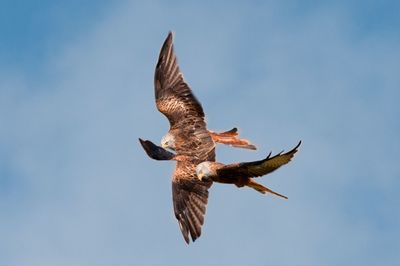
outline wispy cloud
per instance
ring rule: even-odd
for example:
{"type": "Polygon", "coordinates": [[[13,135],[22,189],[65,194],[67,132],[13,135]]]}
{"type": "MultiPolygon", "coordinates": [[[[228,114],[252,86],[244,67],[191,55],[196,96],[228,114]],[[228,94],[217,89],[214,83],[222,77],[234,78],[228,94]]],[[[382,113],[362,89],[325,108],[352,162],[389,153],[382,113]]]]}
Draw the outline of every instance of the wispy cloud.
{"type": "Polygon", "coordinates": [[[360,9],[344,3],[318,6],[288,5],[282,3],[222,5],[218,4],[172,3],[145,2],[111,7],[106,15],[98,17],[87,29],[80,29],[78,37],[58,44],[57,52],[48,54],[40,70],[0,67],[1,152],[0,209],[0,256],[6,265],[103,265],[150,264],[233,265],[295,264],[314,265],[362,264],[366,265],[393,264],[397,259],[399,215],[394,211],[400,203],[397,193],[399,169],[396,153],[399,147],[398,104],[400,79],[397,73],[400,61],[399,38],[391,23],[399,23],[388,16],[381,25],[368,28],[359,25],[370,25],[368,6],[360,9]],[[252,191],[218,184],[212,188],[202,237],[188,248],[184,244],[172,213],[170,178],[174,165],[149,160],[138,145],[137,137],[145,137],[156,141],[168,130],[167,120],[156,111],[153,99],[153,70],[159,48],[168,30],[176,31],[176,48],[180,64],[186,78],[206,110],[210,128],[218,130],[239,126],[243,135],[256,143],[260,149],[254,153],[222,147],[218,148],[218,159],[225,162],[258,159],[271,150],[289,149],[301,138],[304,143],[292,164],[260,181],[289,196],[288,201],[258,195],[252,191]]]}

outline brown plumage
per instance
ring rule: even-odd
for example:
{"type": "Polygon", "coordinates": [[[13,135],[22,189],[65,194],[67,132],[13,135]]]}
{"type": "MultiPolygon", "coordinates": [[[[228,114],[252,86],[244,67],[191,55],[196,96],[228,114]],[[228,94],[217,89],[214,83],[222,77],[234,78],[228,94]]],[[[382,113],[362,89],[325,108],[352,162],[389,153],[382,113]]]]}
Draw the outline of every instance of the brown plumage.
{"type": "Polygon", "coordinates": [[[170,31],[161,49],[155,72],[155,96],[157,109],[168,118],[170,125],[169,133],[175,138],[175,151],[179,154],[187,155],[202,160],[208,157],[212,162],[215,158],[215,145],[206,127],[204,111],[199,101],[198,101],[185,81],[179,67],[175,53],[174,53],[172,33],[170,31]]]}
{"type": "Polygon", "coordinates": [[[264,193],[268,192],[281,197],[288,198],[263,186],[254,181],[252,178],[262,176],[270,173],[276,170],[282,166],[290,162],[301,143],[301,140],[293,149],[285,153],[282,152],[276,155],[271,157],[271,152],[265,159],[257,161],[236,163],[227,165],[216,162],[201,162],[196,168],[196,172],[199,179],[203,181],[206,180],[222,183],[236,184],[238,187],[247,186],[251,187],[264,194],[264,193]]]}
{"type": "MultiPolygon", "coordinates": [[[[170,128],[167,135],[162,140],[162,148],[149,141],[139,139],[141,144],[148,155],[155,160],[173,160],[177,161],[175,170],[172,179],[172,192],[175,217],[178,221],[184,240],[189,244],[191,238],[194,242],[201,234],[201,228],[204,222],[204,217],[208,200],[208,190],[212,184],[212,179],[199,180],[196,169],[201,162],[215,162],[215,143],[220,143],[247,149],[256,149],[248,140],[238,138],[237,128],[221,133],[210,131],[206,128],[205,115],[202,107],[185,81],[179,67],[173,46],[173,37],[170,31],[161,49],[155,71],[154,81],[156,105],[158,110],[166,116],[170,124],[170,128]],[[170,148],[176,152],[171,153],[163,148],[170,148]]],[[[247,180],[245,185],[252,187],[261,192],[270,191],[261,185],[247,180]]],[[[231,182],[241,186],[239,182],[231,182]]],[[[257,166],[250,167],[253,171],[257,166]]]]}
{"type": "Polygon", "coordinates": [[[207,130],[203,108],[184,79],[178,64],[173,45],[173,36],[170,31],[162,47],[156,67],[154,80],[156,105],[158,110],[168,118],[170,127],[166,143],[169,143],[168,138],[172,139],[173,145],[162,145],[174,150],[176,154],[161,152],[161,148],[151,143],[141,142],[147,153],[151,158],[159,160],[178,160],[172,179],[172,188],[175,216],[179,222],[180,228],[186,242],[189,243],[189,233],[193,241],[200,236],[207,202],[208,189],[211,185],[212,181],[202,182],[196,177],[195,168],[201,161],[215,161],[215,146],[216,142],[243,148],[256,149],[248,140],[238,138],[237,128],[225,132],[219,133],[207,130]]]}
{"type": "MultiPolygon", "coordinates": [[[[197,164],[205,160],[215,161],[215,144],[206,127],[204,116],[204,112],[200,103],[196,98],[185,81],[179,68],[173,46],[172,33],[169,33],[161,49],[155,72],[155,96],[157,109],[168,118],[170,125],[169,133],[174,139],[174,149],[178,157],[171,157],[171,154],[167,155],[164,159],[170,158],[178,161],[172,179],[172,191],[174,212],[184,238],[187,243],[190,241],[189,234],[193,242],[200,236],[208,199],[208,189],[211,185],[212,181],[202,182],[196,176],[195,168],[197,164]],[[178,158],[190,158],[190,160],[178,160],[178,158]]],[[[157,152],[152,154],[153,158],[161,155],[157,152]]]]}
{"type": "Polygon", "coordinates": [[[172,188],[173,204],[175,216],[178,221],[182,233],[185,241],[189,244],[190,241],[189,234],[193,242],[201,235],[201,228],[204,222],[204,217],[208,200],[208,189],[212,184],[211,180],[200,181],[196,175],[196,163],[193,162],[190,157],[183,155],[177,155],[168,151],[163,148],[156,145],[152,142],[148,140],[143,140],[139,138],[140,143],[150,158],[157,160],[175,160],[177,163],[173,176],[172,188]]]}
{"type": "Polygon", "coordinates": [[[195,155],[200,158],[211,156],[215,146],[215,142],[248,149],[256,149],[256,147],[247,140],[238,138],[238,134],[237,127],[225,132],[219,133],[208,130],[204,119],[205,115],[201,105],[184,79],[178,64],[173,45],[173,36],[170,31],[161,49],[155,72],[155,96],[157,109],[167,117],[170,123],[170,128],[168,133],[173,137],[174,146],[168,148],[172,148],[178,153],[188,155],[189,151],[191,156],[195,155]]]}
{"type": "Polygon", "coordinates": [[[268,193],[287,199],[287,197],[268,188],[254,181],[253,177],[259,177],[271,173],[289,162],[297,151],[301,141],[291,150],[285,153],[282,152],[271,157],[271,153],[264,159],[259,161],[235,163],[227,165],[217,162],[205,161],[196,165],[189,156],[184,156],[176,155],[156,145],[150,141],[139,139],[141,144],[148,155],[155,160],[174,160],[178,162],[174,173],[173,192],[173,198],[175,214],[186,242],[189,243],[189,233],[193,241],[199,237],[201,233],[201,227],[204,222],[204,218],[208,195],[208,188],[215,182],[230,184],[234,184],[238,187],[248,186],[263,194],[268,193]]]}
{"type": "Polygon", "coordinates": [[[197,180],[197,178],[195,169],[197,165],[190,161],[178,161],[174,172],[172,186],[173,203],[175,216],[178,221],[181,231],[186,242],[189,244],[189,233],[193,242],[201,235],[201,228],[204,222],[204,218],[208,201],[208,187],[209,189],[213,182],[208,180],[204,181],[197,180]]]}

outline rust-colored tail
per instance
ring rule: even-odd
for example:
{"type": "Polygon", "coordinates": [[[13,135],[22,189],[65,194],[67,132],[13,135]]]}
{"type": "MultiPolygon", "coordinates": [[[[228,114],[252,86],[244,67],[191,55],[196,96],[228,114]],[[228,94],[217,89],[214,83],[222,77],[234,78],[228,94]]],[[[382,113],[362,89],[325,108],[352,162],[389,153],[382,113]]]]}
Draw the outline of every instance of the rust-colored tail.
{"type": "Polygon", "coordinates": [[[245,185],[254,189],[258,191],[263,194],[266,194],[264,193],[268,192],[277,196],[281,197],[285,199],[289,199],[287,197],[276,192],[275,192],[268,188],[258,183],[251,178],[249,178],[247,183],[245,185]]]}
{"type": "Polygon", "coordinates": [[[251,143],[251,142],[245,139],[239,139],[238,136],[238,132],[237,128],[236,128],[231,129],[231,130],[219,133],[211,131],[209,131],[210,134],[214,142],[232,146],[235,147],[256,150],[256,146],[252,144],[251,143]]]}

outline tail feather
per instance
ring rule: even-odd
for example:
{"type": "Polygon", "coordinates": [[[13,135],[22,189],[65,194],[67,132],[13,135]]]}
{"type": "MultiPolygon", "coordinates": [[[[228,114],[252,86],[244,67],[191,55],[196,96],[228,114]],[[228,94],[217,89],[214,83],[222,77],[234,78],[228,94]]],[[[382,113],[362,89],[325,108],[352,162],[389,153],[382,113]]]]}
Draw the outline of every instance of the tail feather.
{"type": "Polygon", "coordinates": [[[214,142],[233,146],[233,147],[244,148],[254,150],[256,150],[256,146],[252,144],[251,143],[250,141],[246,139],[242,139],[238,138],[238,132],[237,128],[236,128],[231,129],[231,130],[220,133],[209,131],[210,134],[214,142]]]}
{"type": "Polygon", "coordinates": [[[287,197],[272,190],[254,181],[253,179],[249,178],[249,180],[246,184],[246,186],[250,187],[254,189],[263,194],[266,194],[264,193],[268,192],[277,196],[281,197],[285,199],[289,199],[287,197]]]}
{"type": "Polygon", "coordinates": [[[221,136],[232,136],[230,137],[238,136],[239,132],[238,134],[238,130],[235,126],[235,128],[233,128],[230,130],[224,132],[218,133],[210,131],[211,132],[217,134],[221,136]]]}

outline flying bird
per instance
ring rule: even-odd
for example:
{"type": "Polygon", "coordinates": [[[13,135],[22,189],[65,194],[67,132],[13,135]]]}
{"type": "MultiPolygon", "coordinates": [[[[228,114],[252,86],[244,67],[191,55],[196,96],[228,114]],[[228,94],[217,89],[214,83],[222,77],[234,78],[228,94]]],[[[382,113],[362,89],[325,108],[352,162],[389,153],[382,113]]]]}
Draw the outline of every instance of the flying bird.
{"type": "Polygon", "coordinates": [[[173,36],[170,31],[162,46],[156,67],[154,80],[156,108],[168,118],[170,125],[169,132],[161,139],[161,147],[172,150],[177,154],[160,152],[160,146],[153,152],[154,158],[161,155],[164,160],[168,158],[178,161],[172,179],[172,191],[174,212],[184,238],[189,244],[189,234],[193,242],[200,236],[208,198],[208,188],[212,185],[212,181],[200,181],[196,175],[196,166],[203,161],[215,161],[215,148],[216,142],[242,148],[253,149],[257,148],[247,140],[238,138],[238,129],[234,128],[226,132],[218,133],[207,129],[203,108],[184,79],[178,64],[173,45],[173,36]]]}
{"type": "Polygon", "coordinates": [[[205,115],[201,104],[195,96],[189,86],[185,81],[179,67],[173,45],[173,36],[170,31],[161,49],[155,72],[155,97],[157,109],[167,117],[170,123],[170,128],[168,132],[161,140],[161,147],[179,152],[177,153],[186,152],[188,147],[194,143],[199,144],[205,139],[213,141],[207,141],[207,149],[203,152],[208,152],[212,150],[215,143],[220,143],[237,147],[255,150],[257,148],[247,140],[238,138],[238,129],[234,128],[226,132],[218,133],[207,129],[204,119],[205,115]]]}
{"type": "Polygon", "coordinates": [[[266,175],[276,170],[282,166],[290,162],[301,143],[301,140],[293,149],[285,153],[281,152],[278,154],[271,157],[271,152],[265,159],[257,161],[236,163],[227,165],[218,162],[206,161],[201,163],[196,166],[196,174],[200,181],[212,181],[221,183],[234,184],[238,187],[248,186],[264,194],[268,192],[286,199],[288,198],[254,181],[253,178],[266,175]]]}
{"type": "MultiPolygon", "coordinates": [[[[191,238],[194,242],[201,234],[201,228],[204,222],[204,217],[208,200],[208,189],[212,185],[212,181],[202,181],[197,178],[196,173],[196,166],[203,161],[215,161],[215,141],[219,140],[220,134],[216,134],[212,135],[206,126],[204,111],[200,103],[194,95],[188,85],[185,81],[179,67],[173,46],[173,37],[170,31],[162,46],[156,67],[154,81],[156,105],[158,110],[168,118],[170,124],[170,128],[168,132],[162,139],[162,146],[175,151],[177,155],[170,155],[173,153],[163,153],[160,146],[151,154],[155,157],[159,156],[176,160],[176,167],[172,179],[172,194],[174,213],[185,241],[189,244],[191,238]],[[190,158],[190,160],[177,160],[180,158],[190,158]]],[[[229,136],[229,131],[221,134],[230,138],[230,140],[235,140],[237,130],[234,128],[229,136]]]]}
{"type": "MultiPolygon", "coordinates": [[[[196,175],[199,180],[208,182],[211,181],[220,183],[233,184],[239,187],[247,186],[252,188],[263,194],[268,193],[287,199],[287,197],[272,190],[254,181],[253,178],[263,176],[273,172],[282,166],[290,162],[296,152],[301,144],[301,140],[293,149],[285,153],[281,152],[271,157],[272,153],[269,153],[266,158],[258,161],[236,163],[227,165],[213,161],[206,161],[199,163],[196,167],[196,175]]],[[[139,138],[140,143],[148,155],[151,159],[161,160],[190,161],[190,157],[176,155],[157,145],[148,140],[143,140],[139,138]]]]}
{"type": "MultiPolygon", "coordinates": [[[[184,79],[177,62],[173,46],[173,37],[170,31],[161,49],[156,67],[154,81],[156,105],[158,110],[166,116],[169,121],[170,127],[168,133],[162,138],[160,147],[151,142],[139,139],[142,146],[150,157],[157,160],[173,160],[177,162],[172,178],[172,193],[174,212],[185,241],[189,244],[190,240],[194,241],[200,236],[208,200],[208,190],[214,181],[218,182],[225,181],[225,175],[214,175],[212,170],[228,167],[215,162],[215,150],[216,142],[242,148],[255,149],[256,147],[247,140],[238,138],[237,128],[221,133],[214,132],[207,129],[203,108],[184,79]],[[197,169],[202,164],[201,168],[204,173],[197,169]],[[173,153],[165,149],[175,151],[173,153]]],[[[242,175],[238,177],[231,177],[230,182],[239,186],[249,186],[263,193],[272,191],[255,182],[249,175],[242,175]]],[[[271,167],[271,165],[262,161],[250,168],[248,162],[236,168],[236,170],[244,167],[250,169],[271,167]]],[[[268,158],[272,160],[281,156],[290,156],[287,153],[268,158]]],[[[278,168],[287,162],[275,160],[274,163],[281,162],[281,165],[274,167],[278,168]]]]}
{"type": "Polygon", "coordinates": [[[140,143],[150,158],[157,160],[173,160],[177,161],[176,167],[172,179],[172,188],[173,204],[175,216],[178,221],[182,234],[186,243],[189,245],[190,241],[189,234],[193,242],[201,235],[201,228],[204,222],[204,219],[206,208],[208,201],[208,190],[211,186],[213,182],[210,180],[199,180],[196,174],[196,166],[202,161],[187,155],[177,155],[163,148],[156,145],[152,141],[139,139],[140,143]]]}

